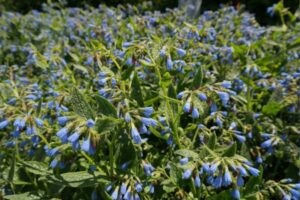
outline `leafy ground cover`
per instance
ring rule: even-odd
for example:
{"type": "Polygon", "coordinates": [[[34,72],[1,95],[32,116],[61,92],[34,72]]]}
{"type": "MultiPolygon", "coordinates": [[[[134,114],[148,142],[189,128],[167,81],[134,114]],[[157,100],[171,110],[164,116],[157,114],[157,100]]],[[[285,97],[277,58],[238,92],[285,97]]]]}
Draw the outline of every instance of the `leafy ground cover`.
{"type": "Polygon", "coordinates": [[[3,13],[0,19],[0,74],[1,80],[0,119],[0,172],[1,198],[10,199],[163,199],[291,199],[296,200],[300,198],[300,139],[299,135],[300,31],[299,14],[292,15],[280,3],[268,9],[269,14],[276,12],[282,17],[282,27],[263,27],[258,25],[251,14],[229,7],[225,7],[216,12],[207,11],[197,19],[186,18],[181,10],[169,10],[165,13],[145,11],[143,6],[132,6],[112,8],[105,7],[80,9],[76,8],[58,9],[54,4],[46,6],[43,12],[34,11],[25,15],[8,12],[3,13]]]}

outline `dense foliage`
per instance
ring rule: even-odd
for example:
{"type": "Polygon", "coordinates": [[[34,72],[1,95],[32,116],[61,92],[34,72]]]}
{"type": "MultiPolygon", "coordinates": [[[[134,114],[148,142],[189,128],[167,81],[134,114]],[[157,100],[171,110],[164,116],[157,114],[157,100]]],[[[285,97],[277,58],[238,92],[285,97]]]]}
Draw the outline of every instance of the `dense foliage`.
{"type": "MultiPolygon", "coordinates": [[[[243,6],[250,12],[255,14],[256,19],[259,23],[263,25],[270,24],[276,24],[280,23],[280,19],[278,15],[270,16],[265,12],[267,8],[280,1],[281,0],[215,0],[211,1],[207,0],[202,0],[202,4],[201,8],[202,12],[208,10],[217,10],[221,4],[232,5],[236,7],[243,6]]],[[[63,5],[69,7],[78,7],[85,8],[87,5],[97,7],[100,3],[104,3],[109,6],[113,6],[129,4],[138,4],[144,2],[151,2],[152,6],[147,8],[151,10],[159,10],[163,11],[167,8],[173,8],[178,6],[178,0],[52,0],[52,2],[62,2],[63,5]]],[[[12,11],[16,11],[22,13],[26,13],[33,9],[41,10],[44,3],[50,2],[50,0],[0,0],[0,14],[2,10],[12,11]]],[[[299,8],[300,4],[300,0],[284,0],[284,6],[288,8],[293,13],[299,8]]]]}
{"type": "Polygon", "coordinates": [[[215,12],[207,11],[197,19],[187,19],[180,10],[169,10],[165,13],[144,11],[143,6],[110,8],[103,6],[85,9],[72,8],[57,10],[48,5],[43,13],[34,11],[25,15],[9,12],[3,13],[0,19],[0,98],[0,175],[1,195],[8,199],[142,199],[291,199],[296,200],[300,198],[300,121],[300,58],[300,19],[288,12],[280,3],[268,9],[269,14],[279,13],[283,23],[280,27],[263,27],[258,25],[251,14],[226,7],[215,12]],[[289,24],[284,22],[289,17],[289,24]]]}

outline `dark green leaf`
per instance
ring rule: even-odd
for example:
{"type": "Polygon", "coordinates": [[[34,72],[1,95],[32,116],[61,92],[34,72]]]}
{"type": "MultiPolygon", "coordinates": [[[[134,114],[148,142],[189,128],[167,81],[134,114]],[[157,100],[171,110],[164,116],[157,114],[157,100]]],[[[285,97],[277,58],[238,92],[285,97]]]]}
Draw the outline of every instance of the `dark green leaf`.
{"type": "Polygon", "coordinates": [[[231,145],[225,152],[222,156],[225,157],[231,157],[235,155],[236,153],[237,148],[237,144],[235,143],[231,145]]]}
{"type": "Polygon", "coordinates": [[[215,133],[212,133],[209,138],[207,145],[212,151],[215,147],[217,141],[217,137],[215,133]]]}
{"type": "Polygon", "coordinates": [[[195,89],[200,87],[202,84],[203,78],[203,74],[202,67],[199,67],[195,76],[192,84],[195,89]]]}
{"type": "Polygon", "coordinates": [[[113,130],[116,126],[120,124],[123,121],[110,117],[101,117],[103,118],[97,119],[96,124],[96,129],[97,129],[99,133],[105,132],[113,130]]]}
{"type": "Polygon", "coordinates": [[[275,116],[282,108],[282,104],[279,103],[274,101],[272,101],[270,102],[264,106],[263,106],[262,110],[264,114],[268,115],[272,115],[275,116]]]}
{"type": "Polygon", "coordinates": [[[64,173],[58,176],[53,176],[55,175],[49,176],[45,176],[39,179],[42,181],[47,181],[48,183],[52,183],[58,185],[66,186],[70,187],[79,188],[89,187],[93,186],[98,183],[109,183],[108,179],[105,175],[105,174],[98,172],[93,173],[95,174],[91,174],[86,171],[80,171],[76,172],[72,172],[64,173]]]}
{"type": "Polygon", "coordinates": [[[197,159],[199,158],[199,155],[195,152],[191,150],[185,149],[182,149],[175,151],[175,154],[182,155],[180,156],[192,158],[196,160],[197,159]]]}
{"type": "Polygon", "coordinates": [[[71,103],[74,111],[79,115],[86,118],[87,119],[94,119],[94,115],[92,110],[90,106],[86,101],[84,97],[76,87],[74,87],[71,96],[71,103]]]}
{"type": "Polygon", "coordinates": [[[35,195],[30,193],[31,192],[27,192],[25,193],[18,194],[12,195],[10,195],[4,196],[4,199],[13,200],[31,200],[40,199],[42,198],[35,195]]]}
{"type": "Polygon", "coordinates": [[[137,102],[140,106],[144,106],[143,96],[142,93],[140,83],[138,78],[137,73],[134,73],[134,76],[132,80],[131,87],[131,97],[137,101],[137,102]]]}
{"type": "Polygon", "coordinates": [[[103,114],[108,116],[117,117],[117,112],[114,106],[106,99],[99,95],[96,95],[95,98],[98,108],[98,111],[103,114]]]}

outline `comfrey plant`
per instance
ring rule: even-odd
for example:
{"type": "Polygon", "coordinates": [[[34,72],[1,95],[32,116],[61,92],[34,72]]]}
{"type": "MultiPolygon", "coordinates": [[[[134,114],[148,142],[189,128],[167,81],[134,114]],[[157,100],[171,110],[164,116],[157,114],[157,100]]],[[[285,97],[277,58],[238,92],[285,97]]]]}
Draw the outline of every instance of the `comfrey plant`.
{"type": "Polygon", "coordinates": [[[0,171],[0,199],[51,199],[55,198],[123,200],[156,199],[258,199],[300,200],[300,162],[299,98],[300,72],[299,13],[292,14],[280,3],[267,10],[269,14],[280,14],[283,18],[283,27],[263,27],[258,25],[251,14],[226,6],[215,12],[205,11],[199,18],[189,19],[178,9],[150,13],[148,4],[111,8],[101,5],[97,8],[71,8],[61,9],[59,4],[44,5],[43,12],[33,11],[25,15],[9,12],[2,13],[0,20],[0,98],[0,171]]]}

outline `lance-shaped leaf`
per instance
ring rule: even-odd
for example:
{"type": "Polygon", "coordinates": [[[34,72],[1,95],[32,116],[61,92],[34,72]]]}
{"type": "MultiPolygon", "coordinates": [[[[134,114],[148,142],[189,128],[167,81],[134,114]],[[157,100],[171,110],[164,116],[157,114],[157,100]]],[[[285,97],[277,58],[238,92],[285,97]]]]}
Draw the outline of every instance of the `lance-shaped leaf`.
{"type": "Polygon", "coordinates": [[[235,155],[236,153],[237,148],[237,144],[235,143],[233,144],[224,152],[222,156],[225,157],[231,157],[235,155]]]}
{"type": "Polygon", "coordinates": [[[99,95],[96,95],[95,98],[98,108],[98,111],[103,114],[108,116],[117,117],[117,112],[115,108],[108,100],[104,98],[99,95]]]}
{"type": "Polygon", "coordinates": [[[175,151],[175,155],[176,154],[180,155],[184,157],[189,157],[195,159],[195,160],[199,158],[199,155],[195,152],[191,150],[185,149],[182,149],[175,151]]]}
{"type": "Polygon", "coordinates": [[[73,110],[79,115],[86,118],[87,119],[94,119],[94,115],[92,110],[90,106],[87,102],[84,97],[77,88],[74,87],[72,92],[71,95],[71,102],[73,110]]]}
{"type": "Polygon", "coordinates": [[[96,129],[97,129],[99,133],[111,131],[112,130],[122,122],[121,120],[115,118],[109,117],[105,117],[107,116],[103,117],[99,119],[97,119],[96,124],[96,129]]]}
{"type": "Polygon", "coordinates": [[[76,188],[83,188],[93,186],[98,183],[109,183],[108,178],[103,173],[99,172],[95,172],[91,174],[86,171],[79,171],[77,172],[69,172],[61,174],[58,176],[50,175],[52,176],[44,176],[39,179],[41,181],[46,181],[53,184],[71,187],[76,188]]]}
{"type": "Polygon", "coordinates": [[[137,102],[140,106],[144,106],[143,96],[142,93],[140,84],[139,79],[137,73],[134,73],[134,74],[131,84],[131,97],[137,101],[137,102]]]}
{"type": "Polygon", "coordinates": [[[194,88],[198,88],[202,85],[203,77],[203,72],[201,67],[199,67],[197,72],[195,76],[194,77],[193,83],[192,84],[194,88]]]}

